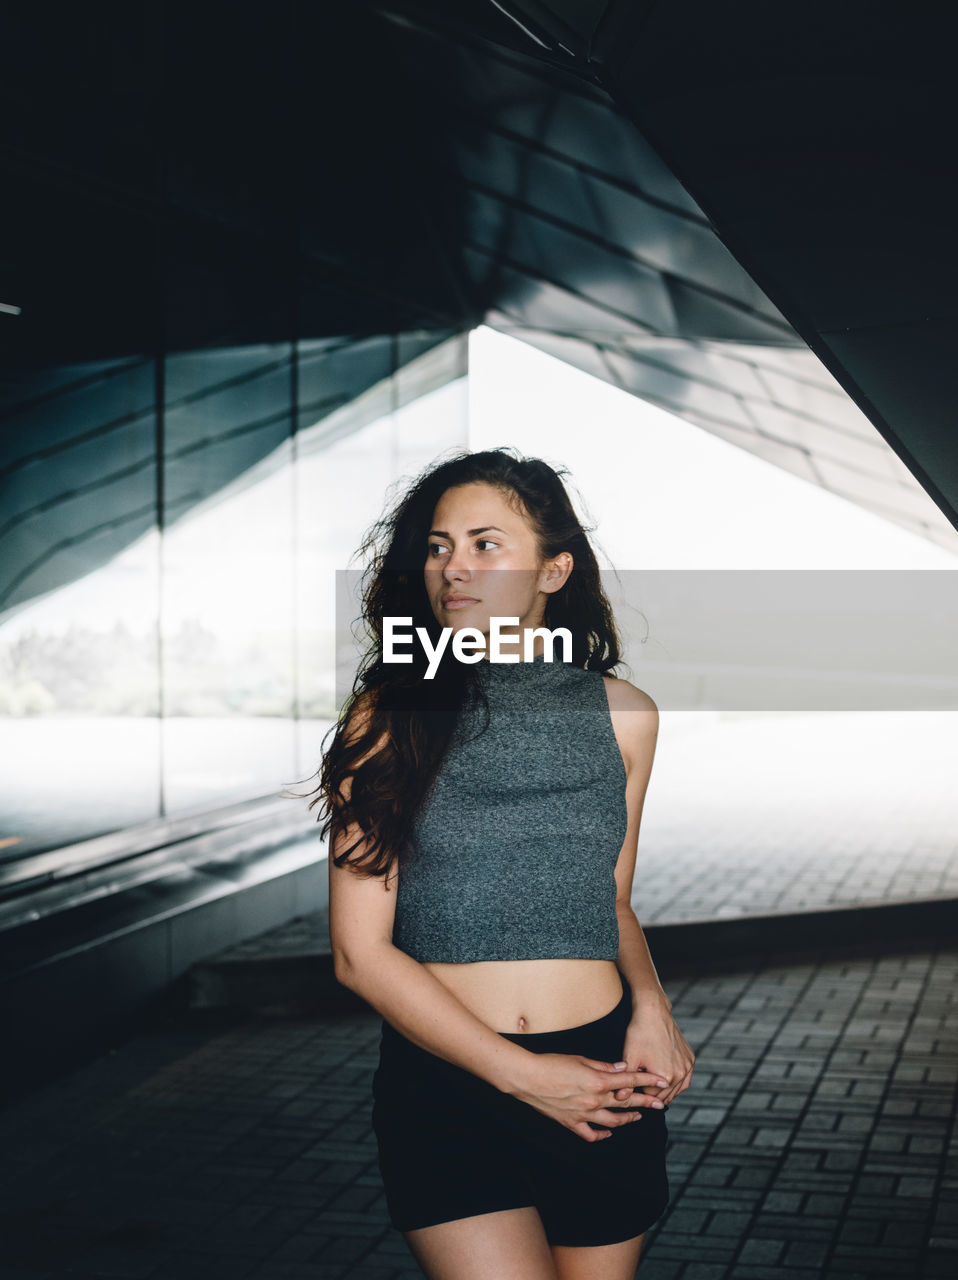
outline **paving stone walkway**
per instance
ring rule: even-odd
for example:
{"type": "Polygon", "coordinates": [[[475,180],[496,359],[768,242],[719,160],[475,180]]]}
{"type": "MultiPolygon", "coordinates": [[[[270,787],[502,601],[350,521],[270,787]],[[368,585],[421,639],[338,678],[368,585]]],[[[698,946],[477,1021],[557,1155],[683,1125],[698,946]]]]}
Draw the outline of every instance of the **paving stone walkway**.
{"type": "Polygon", "coordinates": [[[824,712],[736,716],[663,712],[657,752],[643,814],[633,905],[642,923],[674,923],[958,896],[958,790],[953,781],[958,754],[958,713],[824,712]]]}
{"type": "MultiPolygon", "coordinates": [[[[167,1016],[61,1080],[21,1097],[0,1116],[0,1280],[86,1280],[127,1277],[147,1280],[412,1280],[422,1275],[401,1238],[388,1224],[370,1124],[370,1085],[378,1048],[379,1016],[366,1012],[285,1020],[233,1014],[167,1016]]],[[[953,1276],[958,1266],[958,1196],[954,1136],[958,1041],[954,1018],[958,952],[900,948],[881,956],[861,948],[662,974],[680,1025],[698,1054],[694,1086],[669,1109],[672,1204],[648,1237],[640,1280],[911,1280],[953,1276]]]]}

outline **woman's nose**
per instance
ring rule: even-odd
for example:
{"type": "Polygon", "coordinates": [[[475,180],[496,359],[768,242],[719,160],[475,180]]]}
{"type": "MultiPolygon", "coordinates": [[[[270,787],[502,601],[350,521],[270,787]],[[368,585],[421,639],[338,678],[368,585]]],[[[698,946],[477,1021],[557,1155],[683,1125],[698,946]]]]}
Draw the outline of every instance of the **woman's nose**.
{"type": "Polygon", "coordinates": [[[464,553],[456,552],[452,552],[443,567],[443,577],[448,581],[452,578],[459,580],[470,575],[466,563],[464,553]]]}

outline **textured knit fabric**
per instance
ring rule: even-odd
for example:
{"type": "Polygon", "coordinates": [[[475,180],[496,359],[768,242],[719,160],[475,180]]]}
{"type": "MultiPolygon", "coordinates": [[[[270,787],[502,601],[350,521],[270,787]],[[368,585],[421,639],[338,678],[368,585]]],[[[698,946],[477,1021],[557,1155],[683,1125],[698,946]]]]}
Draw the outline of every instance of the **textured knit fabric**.
{"type": "Polygon", "coordinates": [[[466,963],[475,961],[556,958],[618,959],[615,867],[627,831],[626,771],[613,728],[602,674],[541,657],[513,664],[479,663],[477,668],[489,701],[489,725],[481,732],[485,717],[479,697],[466,700],[447,755],[417,819],[413,849],[400,870],[393,936],[393,944],[419,961],[466,963]]]}

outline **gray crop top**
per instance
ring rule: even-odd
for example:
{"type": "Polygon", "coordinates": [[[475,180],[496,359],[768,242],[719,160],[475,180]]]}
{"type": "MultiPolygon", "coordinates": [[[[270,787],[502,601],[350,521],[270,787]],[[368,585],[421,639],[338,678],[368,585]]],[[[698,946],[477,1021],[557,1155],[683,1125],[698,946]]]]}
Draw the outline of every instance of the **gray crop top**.
{"type": "Polygon", "coordinates": [[[539,657],[512,664],[477,664],[489,702],[489,724],[483,733],[483,706],[476,696],[467,697],[445,759],[417,817],[409,860],[400,868],[392,943],[419,961],[451,962],[552,958],[618,959],[618,930],[614,868],[627,830],[626,771],[614,732],[602,673],[539,657]]]}

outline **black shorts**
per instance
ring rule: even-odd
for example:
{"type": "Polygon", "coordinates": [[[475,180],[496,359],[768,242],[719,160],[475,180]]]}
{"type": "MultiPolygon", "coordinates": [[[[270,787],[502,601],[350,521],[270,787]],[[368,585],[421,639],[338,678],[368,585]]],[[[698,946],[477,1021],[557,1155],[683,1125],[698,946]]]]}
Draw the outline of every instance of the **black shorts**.
{"type": "MultiPolygon", "coordinates": [[[[662,1215],[670,1199],[665,1159],[667,1134],[664,1110],[642,1108],[640,1121],[611,1128],[611,1136],[591,1142],[477,1076],[417,1046],[383,1020],[379,1063],[373,1078],[373,1124],[390,1222],[400,1232],[503,1209],[533,1206],[539,1211],[549,1244],[589,1246],[617,1243],[641,1234],[662,1215]]],[[[600,1018],[576,1027],[541,1033],[498,1033],[534,1052],[580,1054],[612,1063],[621,1060],[626,1028],[631,1016],[631,991],[623,978],[623,995],[615,1008],[600,1018]]]]}

